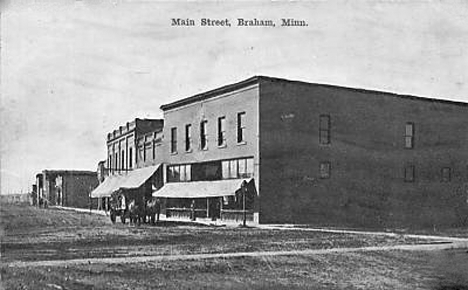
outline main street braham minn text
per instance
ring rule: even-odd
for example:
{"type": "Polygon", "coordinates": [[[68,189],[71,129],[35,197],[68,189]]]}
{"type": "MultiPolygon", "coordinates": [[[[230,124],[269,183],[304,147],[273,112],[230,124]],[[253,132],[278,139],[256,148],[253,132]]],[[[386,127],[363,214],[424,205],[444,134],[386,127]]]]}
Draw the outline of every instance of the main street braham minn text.
{"type": "Polygon", "coordinates": [[[175,26],[188,27],[192,26],[213,27],[229,27],[233,26],[242,27],[276,27],[277,25],[281,26],[294,27],[304,27],[309,25],[305,20],[290,18],[282,18],[278,20],[266,19],[260,19],[254,18],[250,19],[244,18],[237,18],[234,20],[226,18],[222,19],[206,18],[201,18],[197,20],[189,18],[171,18],[171,26],[175,26]]]}

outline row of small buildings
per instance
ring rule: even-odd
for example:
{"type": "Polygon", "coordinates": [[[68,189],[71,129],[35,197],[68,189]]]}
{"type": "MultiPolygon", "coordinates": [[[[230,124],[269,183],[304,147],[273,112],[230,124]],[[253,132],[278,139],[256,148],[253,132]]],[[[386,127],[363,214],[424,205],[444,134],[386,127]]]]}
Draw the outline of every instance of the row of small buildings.
{"type": "MultiPolygon", "coordinates": [[[[163,212],[169,216],[189,217],[194,204],[198,216],[223,220],[240,219],[245,210],[250,221],[257,223],[287,223],[345,227],[384,228],[467,227],[468,223],[468,109],[467,103],[310,83],[260,76],[256,76],[246,80],[162,105],[163,119],[136,119],[120,126],[107,135],[107,159],[98,163],[98,172],[88,173],[97,182],[92,190],[84,188],[87,206],[91,203],[100,208],[107,208],[110,195],[117,190],[135,191],[146,198],[160,198],[163,212]]],[[[68,175],[78,176],[76,172],[42,172],[38,178],[37,187],[50,192],[51,182],[55,177],[54,186],[62,184],[61,195],[55,194],[55,200],[67,207],[71,198],[64,187],[68,175]]]]}

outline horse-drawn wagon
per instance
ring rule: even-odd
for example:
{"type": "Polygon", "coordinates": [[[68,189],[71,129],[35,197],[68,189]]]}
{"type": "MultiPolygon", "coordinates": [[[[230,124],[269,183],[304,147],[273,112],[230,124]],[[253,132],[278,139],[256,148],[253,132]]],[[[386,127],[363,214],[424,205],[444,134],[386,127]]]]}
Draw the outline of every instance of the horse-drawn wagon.
{"type": "Polygon", "coordinates": [[[126,189],[127,190],[120,189],[120,190],[113,192],[110,197],[110,219],[114,224],[118,216],[120,217],[122,223],[125,223],[128,218],[131,223],[139,224],[143,222],[151,221],[153,224],[159,219],[160,207],[160,201],[152,196],[147,197],[138,190],[126,189]]]}

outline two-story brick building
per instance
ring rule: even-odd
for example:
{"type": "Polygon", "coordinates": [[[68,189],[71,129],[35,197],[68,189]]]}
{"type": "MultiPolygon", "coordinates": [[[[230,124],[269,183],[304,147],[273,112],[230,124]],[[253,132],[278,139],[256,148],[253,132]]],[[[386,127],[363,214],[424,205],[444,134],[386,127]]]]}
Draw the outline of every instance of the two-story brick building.
{"type": "Polygon", "coordinates": [[[92,193],[92,198],[101,199],[98,204],[103,208],[107,208],[108,200],[112,192],[121,189],[141,190],[141,194],[150,197],[153,189],[158,188],[162,185],[162,169],[163,155],[161,151],[162,133],[164,121],[159,119],[137,119],[127,122],[125,126],[121,126],[107,135],[107,167],[103,167],[103,164],[98,165],[98,170],[104,173],[104,179],[96,189],[92,193]]]}
{"type": "Polygon", "coordinates": [[[229,217],[238,214],[243,199],[239,194],[240,184],[245,180],[256,197],[246,200],[251,219],[261,223],[306,223],[321,226],[341,226],[383,228],[410,227],[455,227],[468,225],[468,130],[468,103],[425,98],[374,91],[264,77],[254,77],[249,79],[161,106],[164,113],[164,141],[161,145],[167,167],[164,186],[152,195],[167,199],[168,212],[185,212],[195,200],[195,207],[203,210],[200,215],[229,217]]]}

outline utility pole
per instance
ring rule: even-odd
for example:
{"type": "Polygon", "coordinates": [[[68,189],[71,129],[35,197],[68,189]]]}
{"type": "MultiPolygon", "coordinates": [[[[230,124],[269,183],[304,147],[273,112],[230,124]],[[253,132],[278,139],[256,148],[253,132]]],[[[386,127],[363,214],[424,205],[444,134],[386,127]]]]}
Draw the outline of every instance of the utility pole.
{"type": "Polygon", "coordinates": [[[241,187],[243,196],[243,227],[246,227],[246,192],[247,190],[246,185],[246,181],[244,180],[241,187]]]}

